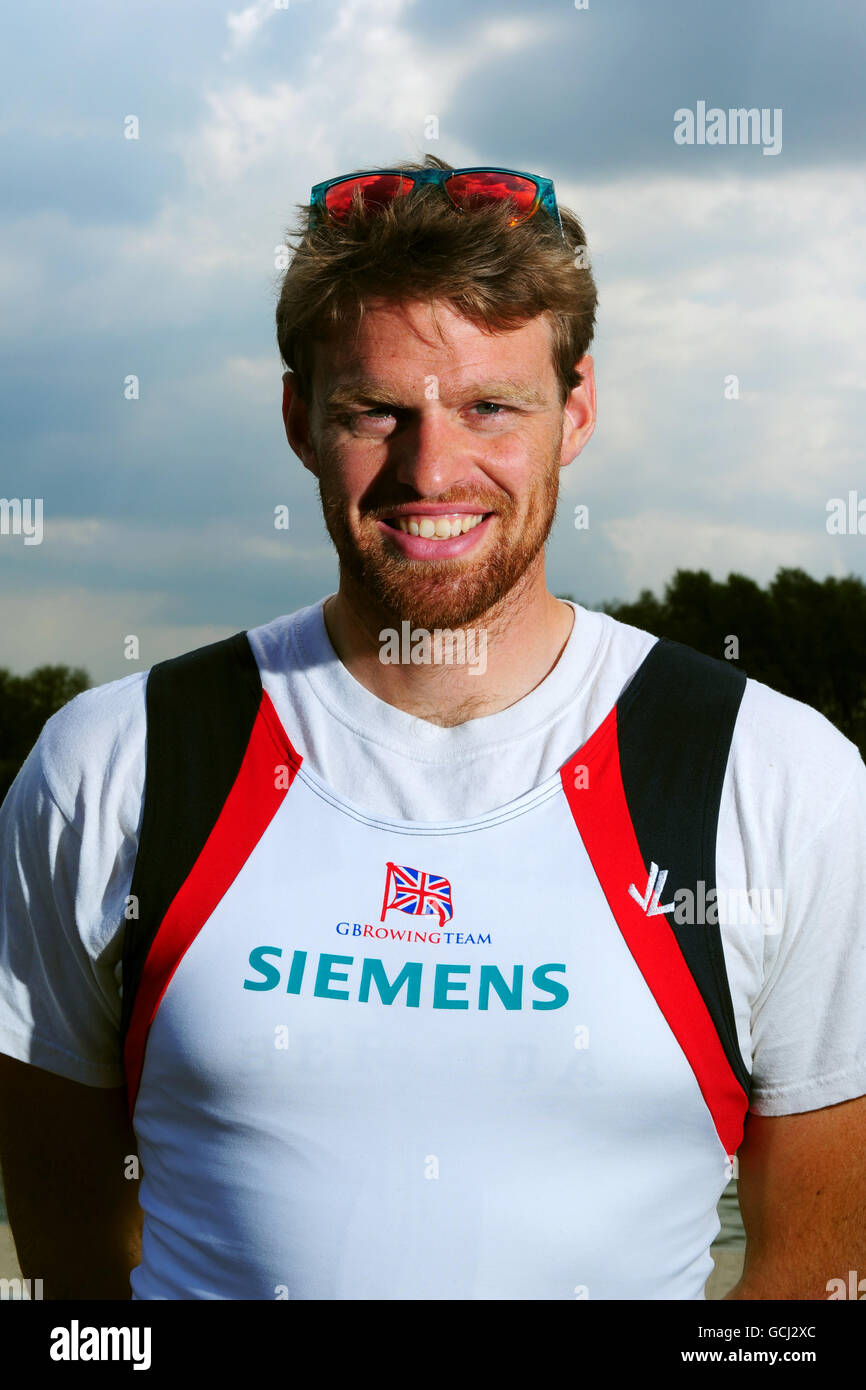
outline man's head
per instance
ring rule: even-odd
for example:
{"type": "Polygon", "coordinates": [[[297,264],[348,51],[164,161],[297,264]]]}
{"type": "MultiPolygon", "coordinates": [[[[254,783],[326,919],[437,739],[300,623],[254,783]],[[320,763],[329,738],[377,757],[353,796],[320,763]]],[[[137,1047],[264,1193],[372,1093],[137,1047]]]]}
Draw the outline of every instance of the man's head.
{"type": "MultiPolygon", "coordinates": [[[[352,585],[387,613],[428,628],[465,626],[543,570],[543,548],[555,513],[559,468],[573,458],[591,433],[594,417],[592,362],[586,355],[594,327],[596,292],[589,269],[580,263],[585,240],[577,218],[560,208],[564,232],[543,210],[513,227],[511,204],[493,204],[457,214],[440,189],[424,187],[374,213],[359,205],[343,225],[306,226],[282,287],[277,313],[278,341],[287,372],[284,411],[289,442],[318,479],[325,520],[341,561],[341,586],[352,585]],[[423,539],[444,513],[451,521],[452,539],[423,539]]],[[[448,166],[430,156],[419,168],[448,166]]]]}

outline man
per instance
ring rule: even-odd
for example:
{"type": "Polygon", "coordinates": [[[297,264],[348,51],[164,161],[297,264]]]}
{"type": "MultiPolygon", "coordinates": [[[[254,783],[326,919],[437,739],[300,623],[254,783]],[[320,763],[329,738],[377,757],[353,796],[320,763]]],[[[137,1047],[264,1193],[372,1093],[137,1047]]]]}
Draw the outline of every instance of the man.
{"type": "Polygon", "coordinates": [[[339,589],[325,601],[190,656],[83,694],[50,720],[2,809],[2,1153],[10,1214],[23,1266],[55,1297],[126,1297],[142,1298],[702,1299],[718,1203],[736,1151],[748,1248],[739,1298],[826,1299],[829,1279],[866,1267],[863,1228],[866,1060],[863,831],[866,827],[866,773],[856,749],[815,712],[699,655],[550,595],[543,551],[555,514],[559,472],[581,452],[596,423],[591,341],[596,300],[581,228],[544,179],[511,171],[457,171],[429,156],[425,162],[318,184],[277,309],[287,440],[316,480],[339,562],[339,589]],[[143,1246],[128,1157],[137,1141],[142,1164],[143,1246]]]}

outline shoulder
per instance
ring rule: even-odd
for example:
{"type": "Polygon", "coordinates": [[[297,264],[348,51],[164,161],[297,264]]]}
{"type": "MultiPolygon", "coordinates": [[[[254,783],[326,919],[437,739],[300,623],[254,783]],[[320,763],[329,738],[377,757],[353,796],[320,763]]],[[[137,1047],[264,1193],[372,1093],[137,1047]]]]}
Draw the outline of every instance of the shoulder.
{"type": "MultiPolygon", "coordinates": [[[[719,875],[733,888],[748,887],[781,893],[785,905],[782,914],[783,929],[764,932],[761,971],[765,984],[773,979],[799,936],[819,954],[826,948],[829,929],[839,941],[846,933],[850,942],[862,934],[863,846],[866,835],[866,768],[857,747],[817,710],[750,678],[746,683],[730,749],[723,787],[719,824],[719,875]]],[[[813,986],[817,988],[817,956],[812,960],[813,986]]]]}
{"type": "MultiPolygon", "coordinates": [[[[806,786],[817,782],[834,783],[841,792],[840,779],[849,781],[865,769],[858,747],[818,710],[745,674],[745,682],[735,726],[731,755],[742,767],[771,785],[806,786]]],[[[641,663],[660,639],[605,614],[593,614],[603,626],[607,641],[606,660],[614,657],[636,675],[641,663]]],[[[695,698],[699,698],[700,686],[713,679],[714,672],[721,681],[730,672],[740,669],[738,663],[718,657],[710,657],[682,643],[672,643],[674,658],[680,658],[683,669],[691,667],[702,675],[695,698]]]]}
{"type": "Polygon", "coordinates": [[[649,651],[659,640],[657,635],[627,623],[600,609],[588,609],[572,601],[571,606],[575,609],[576,620],[584,629],[588,629],[604,643],[606,657],[612,652],[617,653],[621,652],[631,658],[638,659],[649,651]]]}
{"type": "Polygon", "coordinates": [[[282,675],[293,669],[320,665],[334,659],[323,617],[323,610],[327,597],[309,606],[278,617],[266,623],[247,630],[246,635],[263,678],[282,675]]]}
{"type": "Polygon", "coordinates": [[[60,809],[70,822],[76,819],[82,800],[104,798],[107,782],[121,784],[128,780],[136,764],[143,766],[146,737],[145,691],[149,672],[144,670],[80,693],[47,720],[22,772],[29,768],[31,776],[41,778],[60,809]]]}
{"type": "Polygon", "coordinates": [[[575,625],[569,645],[575,647],[575,666],[584,675],[599,708],[606,713],[623,693],[651,650],[659,642],[657,636],[621,621],[601,610],[589,609],[569,600],[575,611],[575,625]]]}
{"type": "Polygon", "coordinates": [[[785,810],[788,820],[799,822],[804,835],[814,836],[853,786],[866,779],[866,769],[858,748],[819,711],[756,680],[747,679],[732,746],[732,772],[740,783],[785,810]]]}
{"type": "Polygon", "coordinates": [[[247,680],[257,664],[262,672],[286,664],[286,650],[300,619],[309,627],[322,603],[244,632],[238,632],[119,679],[83,691],[49,718],[17,779],[17,794],[36,792],[37,785],[45,788],[69,822],[77,819],[83,807],[98,803],[105,810],[116,808],[121,791],[126,805],[140,804],[144,780],[147,734],[147,687],[152,671],[162,668],[182,692],[188,682],[195,689],[203,677],[219,679],[221,664],[233,665],[238,654],[255,657],[246,673],[247,680]]]}
{"type": "MultiPolygon", "coordinates": [[[[818,710],[751,677],[746,670],[726,766],[724,812],[778,844],[806,844],[837,817],[846,803],[862,804],[866,799],[866,769],[858,747],[818,710]]],[[[703,702],[717,677],[721,684],[741,670],[737,662],[707,656],[686,645],[675,643],[670,646],[669,683],[683,701],[680,712],[703,702]],[[693,697],[685,694],[676,682],[691,670],[696,674],[693,697]]],[[[617,681],[624,679],[626,689],[659,639],[607,615],[593,615],[606,635],[604,665],[614,667],[617,681]]]]}

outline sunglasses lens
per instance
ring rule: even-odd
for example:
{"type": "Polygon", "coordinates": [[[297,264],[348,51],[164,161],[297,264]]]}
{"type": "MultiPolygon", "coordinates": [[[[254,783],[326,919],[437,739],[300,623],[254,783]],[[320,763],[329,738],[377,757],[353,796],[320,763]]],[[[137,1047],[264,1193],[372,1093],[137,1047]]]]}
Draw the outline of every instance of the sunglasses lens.
{"type": "Polygon", "coordinates": [[[331,186],[325,193],[325,205],[330,216],[336,221],[345,221],[351,212],[356,194],[366,207],[383,207],[395,198],[408,194],[412,187],[412,180],[399,175],[381,175],[373,174],[349,178],[331,186]]]}
{"type": "Polygon", "coordinates": [[[456,175],[448,180],[445,187],[453,203],[463,211],[507,198],[512,200],[516,213],[512,223],[520,222],[530,215],[535,208],[538,192],[536,185],[531,179],[519,175],[489,171],[481,171],[456,175]]]}

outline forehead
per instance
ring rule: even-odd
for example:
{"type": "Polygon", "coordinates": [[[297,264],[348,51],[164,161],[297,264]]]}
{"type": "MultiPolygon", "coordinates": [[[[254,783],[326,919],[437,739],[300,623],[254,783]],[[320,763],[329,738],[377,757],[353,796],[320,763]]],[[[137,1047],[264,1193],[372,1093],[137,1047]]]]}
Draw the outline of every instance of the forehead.
{"type": "Polygon", "coordinates": [[[374,378],[424,390],[426,377],[436,376],[440,383],[459,385],[461,381],[477,381],[487,375],[498,380],[509,379],[553,396],[557,388],[552,351],[552,328],[546,314],[526,321],[516,329],[486,330],[456,312],[446,301],[398,303],[376,301],[366,306],[357,335],[350,333],[314,345],[315,396],[321,400],[328,392],[362,378],[374,378]]]}

